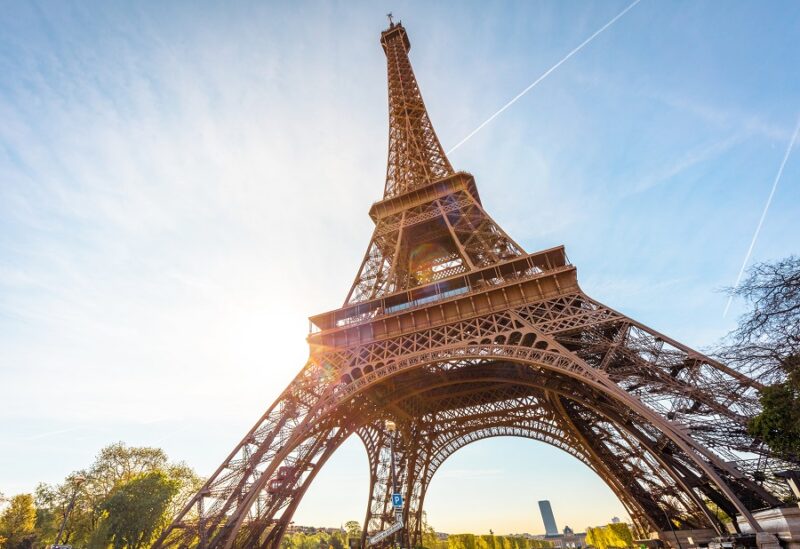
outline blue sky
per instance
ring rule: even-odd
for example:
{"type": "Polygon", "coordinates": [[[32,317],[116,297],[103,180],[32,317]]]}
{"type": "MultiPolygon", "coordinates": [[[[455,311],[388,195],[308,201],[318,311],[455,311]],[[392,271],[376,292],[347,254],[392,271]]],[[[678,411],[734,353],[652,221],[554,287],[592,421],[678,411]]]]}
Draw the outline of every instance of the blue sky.
{"type": "MultiPolygon", "coordinates": [[[[404,21],[412,42],[411,56],[434,126],[448,149],[625,7],[628,2],[396,3],[143,3],[7,2],[0,27],[0,491],[7,495],[32,489],[38,481],[54,482],[88,464],[101,446],[116,441],[160,447],[208,475],[304,363],[308,315],[337,307],[344,299],[372,230],[366,209],[383,191],[387,130],[385,62],[378,40],[388,10],[404,21]]],[[[642,2],[451,155],[453,166],[475,174],[487,211],[530,252],[564,243],[586,293],[690,345],[705,349],[734,326],[740,303],[724,318],[725,297],[718,289],[733,284],[800,113],[800,5],[796,2],[642,2]]],[[[601,481],[568,455],[529,440],[499,439],[472,444],[448,460],[435,478],[426,502],[431,523],[441,531],[543,532],[535,501],[550,498],[559,524],[579,528],[605,522],[624,511],[601,481]]],[[[357,441],[350,441],[323,470],[295,516],[300,524],[333,525],[363,517],[367,486],[366,456],[357,441]]],[[[800,229],[800,156],[790,156],[751,260],[762,261],[797,253],[800,229]]]]}

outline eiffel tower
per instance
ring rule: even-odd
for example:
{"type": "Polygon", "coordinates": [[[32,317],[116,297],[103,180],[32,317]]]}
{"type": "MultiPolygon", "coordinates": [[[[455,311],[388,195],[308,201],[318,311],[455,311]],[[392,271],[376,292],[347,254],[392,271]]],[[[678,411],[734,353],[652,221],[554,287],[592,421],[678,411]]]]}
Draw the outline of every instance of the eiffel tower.
{"type": "Polygon", "coordinates": [[[485,211],[473,176],[453,169],[434,131],[408,56],[410,42],[403,25],[392,22],[380,39],[388,64],[389,146],[384,196],[368,210],[376,226],[356,278],[341,308],[311,317],[308,362],[158,539],[154,547],[277,548],[304,494],[325,462],[350,435],[359,436],[368,451],[370,482],[361,544],[397,521],[391,499],[393,482],[403,497],[401,546],[420,546],[424,496],[437,470],[450,455],[471,442],[497,436],[523,437],[551,444],[583,462],[604,481],[629,513],[638,537],[678,530],[709,536],[725,533],[720,511],[759,534],[759,545],[777,547],[774,536],[764,534],[753,512],[781,506],[782,488],[768,473],[777,463],[763,446],[746,434],[746,421],[758,411],[758,382],[596,301],[583,292],[563,246],[532,253],[525,252],[485,211]]]}

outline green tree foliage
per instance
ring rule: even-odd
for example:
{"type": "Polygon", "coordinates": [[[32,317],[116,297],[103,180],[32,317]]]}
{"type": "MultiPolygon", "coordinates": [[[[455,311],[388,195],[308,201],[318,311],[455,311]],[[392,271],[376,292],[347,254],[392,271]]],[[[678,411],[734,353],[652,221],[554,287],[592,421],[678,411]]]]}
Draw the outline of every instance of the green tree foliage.
{"type": "Polygon", "coordinates": [[[422,547],[426,549],[445,549],[440,547],[440,545],[446,545],[439,540],[434,527],[428,523],[427,513],[423,510],[422,515],[422,547]]]}
{"type": "Polygon", "coordinates": [[[475,536],[472,534],[456,534],[448,536],[448,549],[475,549],[475,536]]]}
{"type": "Polygon", "coordinates": [[[762,412],[751,421],[748,426],[748,432],[752,435],[761,439],[777,454],[789,460],[796,461],[800,460],[800,354],[785,361],[788,375],[785,381],[773,384],[762,389],[760,396],[762,412]]]}
{"type": "Polygon", "coordinates": [[[165,526],[170,517],[166,513],[170,502],[180,489],[179,481],[171,478],[161,470],[141,474],[119,484],[103,504],[102,509],[107,512],[108,530],[114,549],[138,549],[150,543],[155,533],[165,526]]]}
{"type": "Polygon", "coordinates": [[[321,532],[308,533],[300,532],[287,534],[281,542],[281,549],[346,549],[348,533],[335,531],[329,532],[319,531],[321,532]]]}
{"type": "Polygon", "coordinates": [[[24,549],[32,547],[35,537],[36,510],[34,506],[34,500],[32,494],[20,494],[10,498],[8,507],[0,515],[0,538],[2,549],[24,549]]]}
{"type": "Polygon", "coordinates": [[[738,327],[728,335],[716,354],[724,361],[767,385],[760,395],[762,413],[751,421],[748,427],[750,434],[764,441],[776,454],[793,461],[800,461],[800,257],[793,256],[779,261],[755,265],[748,272],[748,277],[736,288],[728,291],[733,296],[744,298],[749,306],[748,312],[739,319],[738,327]]]}
{"type": "Polygon", "coordinates": [[[356,521],[352,520],[345,523],[344,527],[347,533],[348,539],[355,539],[360,540],[362,535],[361,524],[356,521]]]}
{"type": "Polygon", "coordinates": [[[541,540],[529,539],[522,536],[506,536],[484,535],[477,536],[472,534],[457,534],[448,536],[447,543],[447,549],[540,549],[552,547],[552,543],[547,541],[541,540]]]}
{"type": "MultiPolygon", "coordinates": [[[[108,502],[124,485],[151,473],[163,475],[170,484],[177,487],[177,493],[169,498],[164,515],[172,516],[189,496],[200,488],[202,482],[187,465],[169,462],[167,455],[161,449],[146,447],[129,447],[121,442],[103,448],[89,468],[78,472],[87,479],[80,487],[61,542],[72,545],[78,549],[107,549],[115,539],[112,532],[108,502]]],[[[68,478],[64,483],[57,485],[40,484],[35,491],[36,513],[36,534],[42,546],[53,542],[71,498],[75,492],[75,484],[68,478]]],[[[153,536],[158,534],[162,525],[158,522],[153,536]]]]}
{"type": "Polygon", "coordinates": [[[63,484],[53,486],[41,484],[35,489],[36,519],[37,538],[44,543],[52,543],[55,539],[73,496],[75,496],[75,504],[70,514],[60,542],[64,544],[73,544],[78,543],[89,538],[96,525],[96,521],[87,504],[86,494],[82,489],[77,487],[73,478],[69,477],[63,484]]]}
{"type": "Polygon", "coordinates": [[[586,529],[586,540],[587,544],[598,549],[621,548],[633,547],[633,536],[628,525],[624,523],[617,523],[595,528],[590,527],[586,529]]]}

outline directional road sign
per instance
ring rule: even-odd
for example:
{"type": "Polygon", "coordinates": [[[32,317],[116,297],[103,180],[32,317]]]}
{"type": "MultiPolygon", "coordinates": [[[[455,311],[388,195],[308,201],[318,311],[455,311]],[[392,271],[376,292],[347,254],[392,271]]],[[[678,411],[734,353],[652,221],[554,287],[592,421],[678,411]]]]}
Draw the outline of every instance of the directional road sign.
{"type": "Polygon", "coordinates": [[[402,520],[397,522],[388,528],[376,534],[368,539],[368,545],[373,545],[385,539],[401,529],[402,529],[403,525],[402,520]]]}

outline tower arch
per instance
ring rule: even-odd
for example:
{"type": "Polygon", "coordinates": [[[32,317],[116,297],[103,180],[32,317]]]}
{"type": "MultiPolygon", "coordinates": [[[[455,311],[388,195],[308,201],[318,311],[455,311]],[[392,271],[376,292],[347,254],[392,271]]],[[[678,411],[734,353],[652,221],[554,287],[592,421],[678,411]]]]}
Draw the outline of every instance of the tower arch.
{"type": "Polygon", "coordinates": [[[326,460],[355,432],[364,442],[370,462],[370,492],[362,542],[392,522],[387,461],[390,440],[383,421],[390,418],[397,426],[398,479],[409,505],[403,510],[406,540],[418,535],[425,490],[442,461],[470,441],[498,434],[515,434],[556,445],[591,466],[619,497],[640,529],[663,529],[666,514],[680,515],[687,526],[719,527],[705,505],[707,499],[733,516],[739,514],[755,532],[762,532],[751,511],[779,505],[782,494],[773,484],[760,484],[765,470],[785,465],[746,432],[746,423],[758,410],[758,382],[588,297],[578,285],[576,270],[562,246],[527,254],[484,210],[473,175],[453,169],[435,134],[408,57],[410,41],[403,26],[392,22],[380,37],[387,59],[389,102],[389,149],[383,198],[368,210],[376,228],[342,307],[310,317],[309,361],[154,543],[156,547],[196,547],[204,549],[277,548],[297,506],[326,460]]]}

